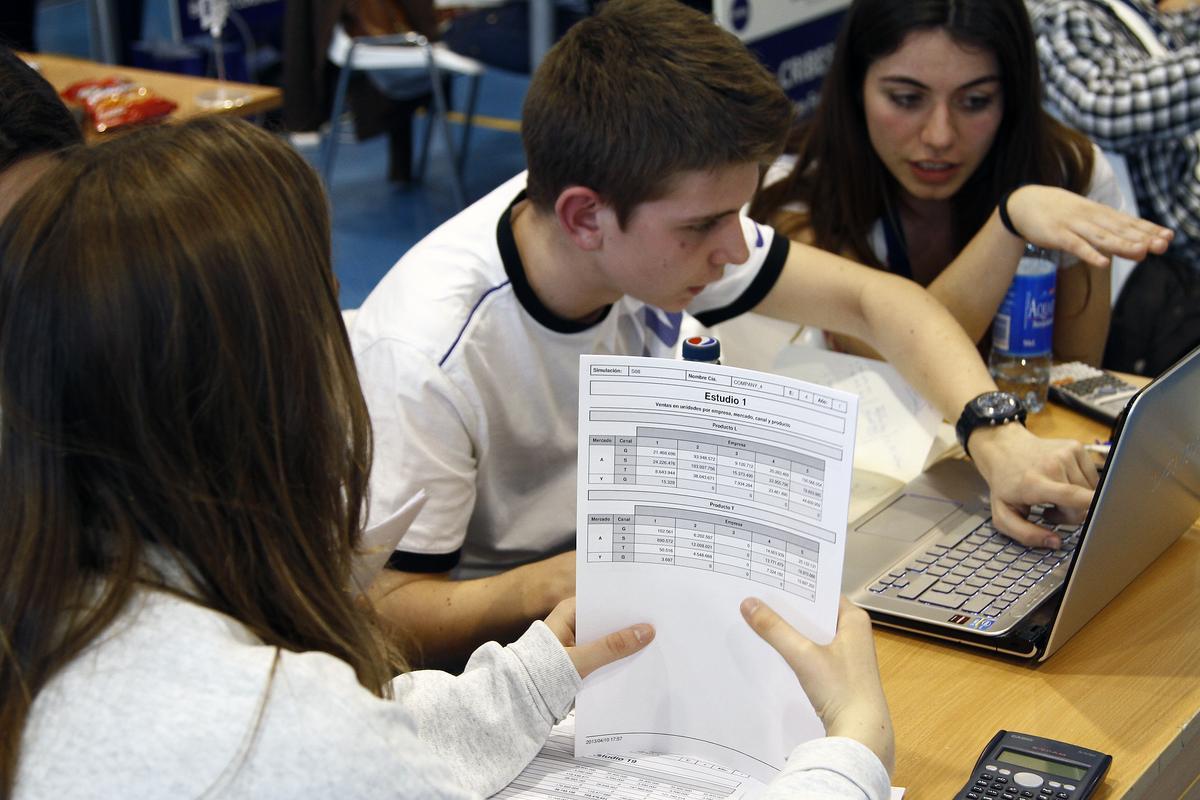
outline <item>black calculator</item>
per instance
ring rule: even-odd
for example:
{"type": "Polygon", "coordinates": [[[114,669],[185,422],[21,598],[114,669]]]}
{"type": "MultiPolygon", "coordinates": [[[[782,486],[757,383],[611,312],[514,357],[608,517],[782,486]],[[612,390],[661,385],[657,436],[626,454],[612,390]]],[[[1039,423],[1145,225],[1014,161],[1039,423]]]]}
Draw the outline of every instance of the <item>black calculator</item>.
{"type": "Polygon", "coordinates": [[[1110,755],[1071,744],[1032,735],[1000,730],[984,749],[966,785],[955,796],[955,800],[1083,800],[1090,797],[1101,782],[1112,760],[1110,755]]]}
{"type": "Polygon", "coordinates": [[[1114,423],[1120,413],[1139,388],[1109,373],[1081,362],[1069,362],[1053,365],[1050,370],[1049,387],[1048,392],[1051,399],[1110,425],[1114,423]]]}

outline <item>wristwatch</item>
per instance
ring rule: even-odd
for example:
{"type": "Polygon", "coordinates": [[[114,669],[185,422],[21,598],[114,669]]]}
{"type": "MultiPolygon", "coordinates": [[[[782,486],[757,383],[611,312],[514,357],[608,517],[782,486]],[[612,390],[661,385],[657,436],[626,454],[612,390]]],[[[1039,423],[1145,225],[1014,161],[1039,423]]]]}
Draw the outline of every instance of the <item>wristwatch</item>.
{"type": "Polygon", "coordinates": [[[1004,425],[1014,421],[1024,424],[1027,416],[1027,410],[1023,402],[1014,394],[1001,391],[990,391],[977,396],[966,404],[955,428],[957,439],[969,457],[969,449],[967,444],[971,434],[978,428],[1004,425]]]}

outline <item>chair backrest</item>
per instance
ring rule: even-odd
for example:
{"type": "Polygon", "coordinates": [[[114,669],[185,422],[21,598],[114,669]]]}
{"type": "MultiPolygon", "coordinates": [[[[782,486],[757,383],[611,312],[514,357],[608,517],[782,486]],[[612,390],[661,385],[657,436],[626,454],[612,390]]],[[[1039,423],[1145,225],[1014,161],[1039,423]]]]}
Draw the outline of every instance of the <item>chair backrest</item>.
{"type": "Polygon", "coordinates": [[[478,61],[454,52],[439,43],[431,44],[420,34],[413,33],[379,37],[351,37],[340,23],[334,29],[327,52],[328,60],[339,67],[346,66],[353,46],[353,63],[351,67],[356,70],[403,69],[427,69],[430,54],[439,69],[468,76],[480,76],[485,68],[478,61]]]}
{"type": "Polygon", "coordinates": [[[387,37],[360,37],[358,42],[350,36],[342,25],[338,24],[334,29],[327,52],[328,60],[339,67],[348,66],[358,70],[393,69],[427,69],[425,50],[429,43],[419,34],[398,34],[387,37]],[[382,39],[387,39],[387,44],[374,44],[382,39]],[[354,64],[347,64],[352,56],[354,64]]]}

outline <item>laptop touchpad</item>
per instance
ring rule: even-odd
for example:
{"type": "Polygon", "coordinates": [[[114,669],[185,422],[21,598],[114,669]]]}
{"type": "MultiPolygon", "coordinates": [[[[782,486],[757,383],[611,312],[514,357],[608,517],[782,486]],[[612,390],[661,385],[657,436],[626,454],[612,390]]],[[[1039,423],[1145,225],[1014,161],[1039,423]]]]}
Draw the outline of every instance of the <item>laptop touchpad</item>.
{"type": "Polygon", "coordinates": [[[861,525],[856,528],[857,531],[903,541],[914,541],[957,511],[960,507],[959,503],[943,499],[905,493],[861,525]]]}

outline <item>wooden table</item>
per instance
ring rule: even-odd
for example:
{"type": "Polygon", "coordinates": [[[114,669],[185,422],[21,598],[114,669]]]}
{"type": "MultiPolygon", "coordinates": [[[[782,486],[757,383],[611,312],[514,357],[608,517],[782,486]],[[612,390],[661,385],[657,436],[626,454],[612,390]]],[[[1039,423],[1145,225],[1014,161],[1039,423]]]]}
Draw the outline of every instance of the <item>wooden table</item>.
{"type": "MultiPolygon", "coordinates": [[[[1013,730],[1072,742],[1111,754],[1114,759],[1097,799],[1168,800],[1200,797],[1200,524],[1189,531],[1043,665],[1031,666],[972,650],[891,631],[875,630],[879,660],[897,734],[897,763],[893,784],[908,787],[907,800],[951,798],[964,784],[979,753],[998,729],[1013,730]]],[[[1052,405],[1031,418],[1029,428],[1040,434],[1088,441],[1107,438],[1106,428],[1062,407],[1052,405]]]]}
{"type": "Polygon", "coordinates": [[[282,105],[282,92],[276,87],[227,82],[223,84],[215,79],[106,64],[62,55],[36,53],[21,55],[28,61],[37,65],[42,75],[60,92],[77,81],[115,76],[126,78],[144,85],[155,93],[178,104],[178,108],[167,118],[173,121],[178,121],[205,114],[224,113],[247,116],[275,109],[282,105]],[[231,108],[212,108],[198,105],[195,98],[200,92],[216,88],[223,85],[234,89],[248,96],[244,104],[231,108]]]}

